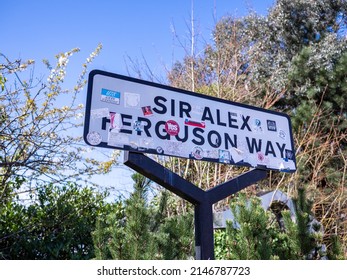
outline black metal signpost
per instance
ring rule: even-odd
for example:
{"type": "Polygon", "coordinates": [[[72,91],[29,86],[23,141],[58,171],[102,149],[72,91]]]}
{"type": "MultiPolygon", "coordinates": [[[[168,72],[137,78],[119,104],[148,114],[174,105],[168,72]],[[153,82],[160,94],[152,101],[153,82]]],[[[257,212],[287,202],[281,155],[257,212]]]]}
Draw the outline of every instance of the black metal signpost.
{"type": "Polygon", "coordinates": [[[291,172],[296,170],[295,156],[290,121],[287,115],[276,112],[223,100],[191,92],[98,70],[94,70],[89,75],[84,134],[85,143],[93,146],[125,150],[124,164],[193,204],[195,208],[195,233],[196,259],[214,259],[213,218],[212,205],[217,202],[265,178],[268,170],[291,172]],[[199,188],[145,155],[143,153],[163,155],[252,167],[250,171],[206,191],[199,188]]]}
{"type": "Polygon", "coordinates": [[[124,164],[150,179],[160,185],[171,191],[177,195],[193,204],[195,208],[195,235],[196,259],[203,260],[214,259],[213,219],[212,206],[215,203],[265,178],[268,171],[258,169],[254,169],[235,178],[206,191],[199,188],[156,162],[143,154],[125,151],[124,164]]]}

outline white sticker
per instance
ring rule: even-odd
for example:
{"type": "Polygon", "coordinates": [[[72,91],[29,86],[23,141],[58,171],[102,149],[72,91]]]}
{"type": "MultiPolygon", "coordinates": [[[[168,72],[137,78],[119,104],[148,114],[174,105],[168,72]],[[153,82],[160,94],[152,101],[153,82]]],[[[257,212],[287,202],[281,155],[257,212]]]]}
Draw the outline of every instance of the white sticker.
{"type": "Polygon", "coordinates": [[[193,105],[192,112],[192,113],[197,115],[200,116],[203,114],[204,108],[203,106],[195,105],[193,105]]]}
{"type": "Polygon", "coordinates": [[[101,143],[102,142],[102,138],[100,134],[98,132],[92,131],[94,132],[89,132],[87,136],[87,141],[92,145],[97,145],[101,143]]]}
{"type": "Polygon", "coordinates": [[[108,145],[113,146],[123,146],[129,144],[129,137],[126,135],[119,133],[110,131],[108,135],[108,145]]]}
{"type": "Polygon", "coordinates": [[[148,137],[149,138],[140,138],[139,141],[139,146],[143,148],[154,148],[153,143],[153,139],[148,137]]]}
{"type": "Polygon", "coordinates": [[[286,135],[285,131],[284,131],[280,129],[278,135],[278,137],[284,140],[286,140],[286,135]]]}
{"type": "Polygon", "coordinates": [[[140,95],[135,93],[133,93],[125,92],[124,95],[125,102],[124,106],[127,108],[140,108],[140,95]]]}
{"type": "MultiPolygon", "coordinates": [[[[254,155],[250,154],[246,152],[243,155],[243,161],[252,165],[253,166],[255,166],[256,165],[254,159],[254,155]]],[[[238,143],[237,150],[244,151],[248,151],[248,147],[246,143],[246,141],[242,140],[238,143]]]]}
{"type": "Polygon", "coordinates": [[[198,146],[196,146],[191,153],[192,157],[194,157],[196,159],[201,160],[203,158],[204,154],[204,152],[202,148],[198,146]]]}
{"type": "Polygon", "coordinates": [[[279,168],[279,170],[284,170],[285,168],[284,164],[285,163],[281,162],[279,168]]]}
{"type": "Polygon", "coordinates": [[[219,158],[219,151],[217,150],[207,150],[209,151],[205,151],[205,156],[206,158],[217,159],[219,158]]]}
{"type": "Polygon", "coordinates": [[[293,161],[289,161],[288,159],[283,159],[281,163],[280,161],[279,168],[279,170],[285,171],[286,170],[291,170],[295,168],[295,165],[293,161]]]}
{"type": "Polygon", "coordinates": [[[138,150],[138,146],[139,146],[137,142],[133,141],[132,141],[128,144],[132,147],[131,148],[136,150],[137,148],[138,150]]]}
{"type": "Polygon", "coordinates": [[[234,162],[236,163],[242,161],[244,158],[244,152],[241,150],[236,148],[232,148],[234,149],[231,149],[231,156],[234,162]]]}
{"type": "Polygon", "coordinates": [[[110,131],[114,132],[119,133],[122,127],[122,121],[121,114],[117,113],[110,113],[110,131]]]}
{"type": "Polygon", "coordinates": [[[97,119],[105,117],[109,117],[109,109],[107,108],[98,108],[100,109],[95,109],[91,110],[91,119],[97,119]]]}
{"type": "Polygon", "coordinates": [[[184,155],[183,150],[183,146],[181,142],[172,141],[168,141],[166,142],[165,153],[167,154],[180,156],[184,155]]]}

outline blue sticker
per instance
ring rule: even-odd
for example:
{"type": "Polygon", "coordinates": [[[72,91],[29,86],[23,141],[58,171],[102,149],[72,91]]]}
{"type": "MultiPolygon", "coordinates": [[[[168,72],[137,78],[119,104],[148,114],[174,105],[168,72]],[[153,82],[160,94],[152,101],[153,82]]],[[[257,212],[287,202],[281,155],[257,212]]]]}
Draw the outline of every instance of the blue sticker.
{"type": "Polygon", "coordinates": [[[118,105],[120,104],[120,100],[121,94],[120,92],[107,89],[102,88],[101,93],[101,101],[102,101],[118,105]]]}
{"type": "Polygon", "coordinates": [[[291,150],[285,149],[285,154],[287,159],[289,160],[293,160],[294,158],[294,152],[291,150]]]}
{"type": "Polygon", "coordinates": [[[272,131],[276,132],[277,130],[276,121],[271,120],[267,120],[267,125],[268,131],[272,131]]]}
{"type": "Polygon", "coordinates": [[[224,163],[230,163],[231,158],[230,153],[228,150],[219,150],[219,162],[224,163]]]}
{"type": "Polygon", "coordinates": [[[143,132],[144,125],[143,125],[141,121],[135,120],[133,124],[133,127],[136,132],[143,132]]]}
{"type": "Polygon", "coordinates": [[[261,132],[263,132],[262,123],[260,119],[255,119],[254,121],[253,132],[263,133],[261,132]]]}

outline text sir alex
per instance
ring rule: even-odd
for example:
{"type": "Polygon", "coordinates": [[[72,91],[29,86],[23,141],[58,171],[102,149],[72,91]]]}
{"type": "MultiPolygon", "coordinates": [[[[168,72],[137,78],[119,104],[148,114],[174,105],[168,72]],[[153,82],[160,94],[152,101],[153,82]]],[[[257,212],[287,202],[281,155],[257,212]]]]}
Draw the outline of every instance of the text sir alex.
{"type": "MultiPolygon", "coordinates": [[[[136,130],[132,129],[134,120],[133,115],[121,114],[122,124],[122,128],[119,133],[131,134],[135,133],[139,136],[152,137],[153,132],[159,139],[166,140],[170,140],[172,136],[178,141],[183,143],[190,141],[198,146],[203,146],[207,143],[213,148],[227,150],[231,148],[237,148],[237,134],[232,134],[215,130],[210,130],[200,127],[192,127],[188,125],[184,125],[184,130],[181,126],[165,121],[157,121],[154,125],[150,118],[144,117],[137,117],[136,121],[141,122],[142,130],[136,130]],[[176,130],[180,132],[174,135],[167,131],[168,125],[171,131],[176,130]]],[[[243,115],[239,119],[233,112],[227,112],[227,117],[222,120],[222,112],[218,109],[211,111],[210,107],[205,106],[201,114],[201,122],[208,123],[222,127],[252,132],[249,122],[251,117],[243,115]]],[[[192,119],[192,107],[189,103],[182,101],[177,101],[173,99],[169,100],[162,96],[156,96],[154,99],[154,105],[151,110],[156,114],[163,115],[171,114],[171,117],[177,117],[183,119],[192,119]]],[[[245,137],[245,141],[250,153],[264,152],[265,155],[284,158],[285,154],[286,145],[276,142],[267,141],[263,143],[262,139],[258,139],[251,137],[245,137]]],[[[102,129],[106,131],[106,124],[110,122],[109,118],[104,117],[102,121],[102,129]]]]}

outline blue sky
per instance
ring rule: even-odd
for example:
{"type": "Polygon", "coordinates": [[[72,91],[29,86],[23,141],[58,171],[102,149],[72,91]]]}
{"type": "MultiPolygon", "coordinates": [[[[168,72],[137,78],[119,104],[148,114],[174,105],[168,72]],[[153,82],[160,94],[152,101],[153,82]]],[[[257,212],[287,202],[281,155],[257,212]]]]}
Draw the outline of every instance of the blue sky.
{"type": "MultiPolygon", "coordinates": [[[[34,59],[39,65],[43,58],[52,60],[57,53],[64,52],[78,46],[82,51],[75,60],[84,60],[99,42],[103,44],[103,51],[92,67],[122,74],[127,74],[124,59],[127,55],[134,59],[144,56],[154,70],[159,73],[163,65],[170,67],[173,60],[180,59],[184,52],[172,34],[172,26],[175,26],[176,32],[182,41],[188,44],[189,32],[188,26],[191,16],[192,0],[156,0],[152,1],[134,0],[121,1],[101,0],[96,1],[68,0],[51,1],[43,0],[2,0],[0,13],[1,39],[0,51],[10,58],[34,59]]],[[[215,21],[228,14],[242,16],[246,14],[249,8],[264,15],[274,0],[233,0],[195,0],[193,4],[196,32],[202,40],[209,40],[215,21]]]]}
{"type": "MultiPolygon", "coordinates": [[[[179,42],[172,33],[173,27],[181,43],[189,45],[189,29],[192,7],[192,0],[155,0],[151,1],[137,0],[100,0],[96,1],[76,0],[30,0],[2,0],[0,4],[0,39],[0,52],[6,55],[10,60],[21,59],[32,59],[36,60],[35,71],[36,76],[48,75],[41,62],[44,58],[54,63],[54,56],[59,53],[78,47],[82,51],[70,59],[70,64],[67,70],[67,77],[79,75],[80,66],[100,42],[103,46],[103,50],[88,70],[99,69],[120,74],[127,75],[126,56],[141,62],[143,56],[153,71],[159,76],[165,77],[164,67],[170,68],[173,62],[183,57],[184,51],[179,42]]],[[[265,15],[269,7],[273,6],[274,0],[194,0],[193,5],[195,31],[201,43],[210,41],[213,28],[216,22],[224,16],[231,15],[238,17],[246,15],[250,9],[265,15]]],[[[129,173],[121,169],[116,174],[121,186],[127,185],[129,181],[129,173]]],[[[86,89],[81,94],[81,103],[85,102],[86,89]]]]}

